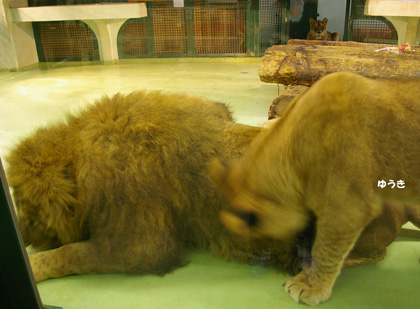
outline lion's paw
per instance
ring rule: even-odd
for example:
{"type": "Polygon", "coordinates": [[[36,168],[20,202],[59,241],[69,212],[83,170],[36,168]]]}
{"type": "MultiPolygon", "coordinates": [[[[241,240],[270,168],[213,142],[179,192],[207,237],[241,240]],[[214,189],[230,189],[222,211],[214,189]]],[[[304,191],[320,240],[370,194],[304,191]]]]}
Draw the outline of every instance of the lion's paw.
{"type": "Polygon", "coordinates": [[[303,272],[295,277],[285,282],[284,286],[286,291],[296,302],[300,302],[312,306],[318,305],[320,303],[329,299],[332,289],[331,287],[327,287],[318,280],[310,277],[303,272]]]}

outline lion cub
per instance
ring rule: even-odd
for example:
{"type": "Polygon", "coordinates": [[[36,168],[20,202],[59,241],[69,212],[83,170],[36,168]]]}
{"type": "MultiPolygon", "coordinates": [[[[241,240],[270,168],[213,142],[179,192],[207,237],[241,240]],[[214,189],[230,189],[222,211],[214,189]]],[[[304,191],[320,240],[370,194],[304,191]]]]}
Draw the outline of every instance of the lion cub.
{"type": "Polygon", "coordinates": [[[231,210],[222,211],[221,217],[226,226],[241,234],[251,236],[269,236],[284,240],[292,239],[312,218],[316,218],[316,234],[311,253],[313,260],[295,277],[285,283],[285,289],[295,301],[315,305],[328,299],[345,258],[354,245],[364,227],[381,213],[384,201],[399,200],[418,205],[420,201],[420,99],[418,95],[420,80],[397,80],[371,79],[350,73],[332,73],[314,84],[310,89],[293,100],[282,118],[269,129],[254,140],[244,160],[223,165],[215,160],[211,168],[213,178],[231,202],[231,210]],[[383,181],[404,184],[399,186],[382,186],[383,181]]]}
{"type": "Polygon", "coordinates": [[[321,21],[310,18],[309,21],[310,26],[310,30],[307,36],[307,40],[318,40],[335,41],[339,41],[339,34],[336,32],[332,33],[327,31],[328,18],[325,18],[321,21]]]}

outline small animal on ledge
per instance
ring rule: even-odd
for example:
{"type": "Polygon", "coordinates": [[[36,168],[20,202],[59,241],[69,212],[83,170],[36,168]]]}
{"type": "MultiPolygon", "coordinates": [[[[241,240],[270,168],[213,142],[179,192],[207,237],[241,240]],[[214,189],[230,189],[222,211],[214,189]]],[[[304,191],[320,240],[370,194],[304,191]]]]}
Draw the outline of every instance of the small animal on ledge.
{"type": "Polygon", "coordinates": [[[336,32],[332,33],[328,31],[327,30],[328,19],[326,18],[325,18],[321,21],[310,18],[309,21],[310,26],[310,30],[307,36],[307,40],[314,40],[335,41],[339,41],[339,34],[336,32]]]}

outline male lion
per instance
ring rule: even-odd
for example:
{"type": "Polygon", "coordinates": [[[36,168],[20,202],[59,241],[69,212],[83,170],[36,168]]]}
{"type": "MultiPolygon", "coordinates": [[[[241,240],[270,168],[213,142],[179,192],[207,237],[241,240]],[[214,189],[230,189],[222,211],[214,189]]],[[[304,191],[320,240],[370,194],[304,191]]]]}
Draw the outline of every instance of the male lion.
{"type": "MultiPolygon", "coordinates": [[[[118,272],[163,274],[185,264],[182,254],[185,248],[198,248],[207,250],[228,260],[272,265],[290,273],[297,273],[301,263],[310,260],[311,226],[293,242],[286,243],[268,238],[260,239],[248,239],[230,232],[219,220],[219,212],[230,207],[222,192],[210,181],[206,167],[210,158],[216,156],[224,160],[239,159],[262,129],[234,123],[227,107],[223,104],[185,95],[168,95],[157,92],[135,92],[128,95],[118,94],[112,97],[104,97],[75,116],[69,116],[66,122],[40,129],[20,142],[9,156],[8,180],[13,189],[20,227],[25,243],[43,251],[29,256],[36,281],[73,274],[118,272]]],[[[420,216],[413,213],[409,207],[401,204],[386,204],[383,215],[375,220],[365,231],[346,262],[346,267],[383,259],[386,246],[391,243],[407,220],[420,221],[420,216]]]]}
{"type": "Polygon", "coordinates": [[[17,209],[19,223],[25,244],[44,251],[29,255],[36,281],[76,274],[121,272],[164,274],[184,264],[183,251],[187,248],[206,249],[226,259],[250,263],[270,257],[268,263],[290,272],[298,268],[291,247],[270,239],[254,241],[236,235],[222,225],[218,214],[228,204],[220,190],[213,185],[206,168],[208,160],[216,155],[224,160],[239,158],[261,129],[235,123],[226,105],[197,97],[176,94],[168,95],[158,92],[135,92],[128,95],[118,94],[112,97],[104,97],[75,116],[68,116],[66,122],[39,129],[19,143],[9,156],[7,174],[17,209]]]}
{"type": "Polygon", "coordinates": [[[315,305],[328,299],[345,258],[352,248],[364,228],[383,211],[383,201],[398,200],[416,204],[420,203],[420,99],[418,95],[420,80],[376,80],[349,73],[335,73],[327,76],[314,84],[310,89],[293,100],[282,118],[253,142],[245,161],[224,166],[216,161],[213,165],[213,177],[231,201],[232,211],[224,211],[221,216],[225,224],[238,233],[249,236],[268,236],[284,240],[290,239],[303,230],[311,218],[316,217],[316,234],[311,252],[312,260],[297,276],[286,282],[285,289],[295,301],[315,305]],[[382,180],[396,184],[400,187],[390,185],[381,188],[382,180]]]}

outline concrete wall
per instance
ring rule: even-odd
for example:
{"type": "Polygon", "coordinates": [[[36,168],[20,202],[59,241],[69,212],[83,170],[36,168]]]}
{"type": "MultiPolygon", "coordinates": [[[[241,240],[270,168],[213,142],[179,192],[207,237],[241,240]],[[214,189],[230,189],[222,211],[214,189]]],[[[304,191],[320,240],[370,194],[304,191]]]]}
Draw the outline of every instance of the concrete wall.
{"type": "Polygon", "coordinates": [[[329,32],[338,32],[340,36],[340,40],[342,40],[344,33],[345,23],[346,15],[345,17],[346,7],[346,0],[318,0],[318,19],[322,20],[325,16],[329,20],[327,28],[329,32]]]}
{"type": "Polygon", "coordinates": [[[38,62],[35,42],[31,23],[22,24],[22,23],[17,24],[12,22],[10,12],[10,7],[27,5],[27,1],[21,1],[23,0],[16,1],[0,0],[0,70],[16,70],[23,67],[31,65],[38,62]]]}

